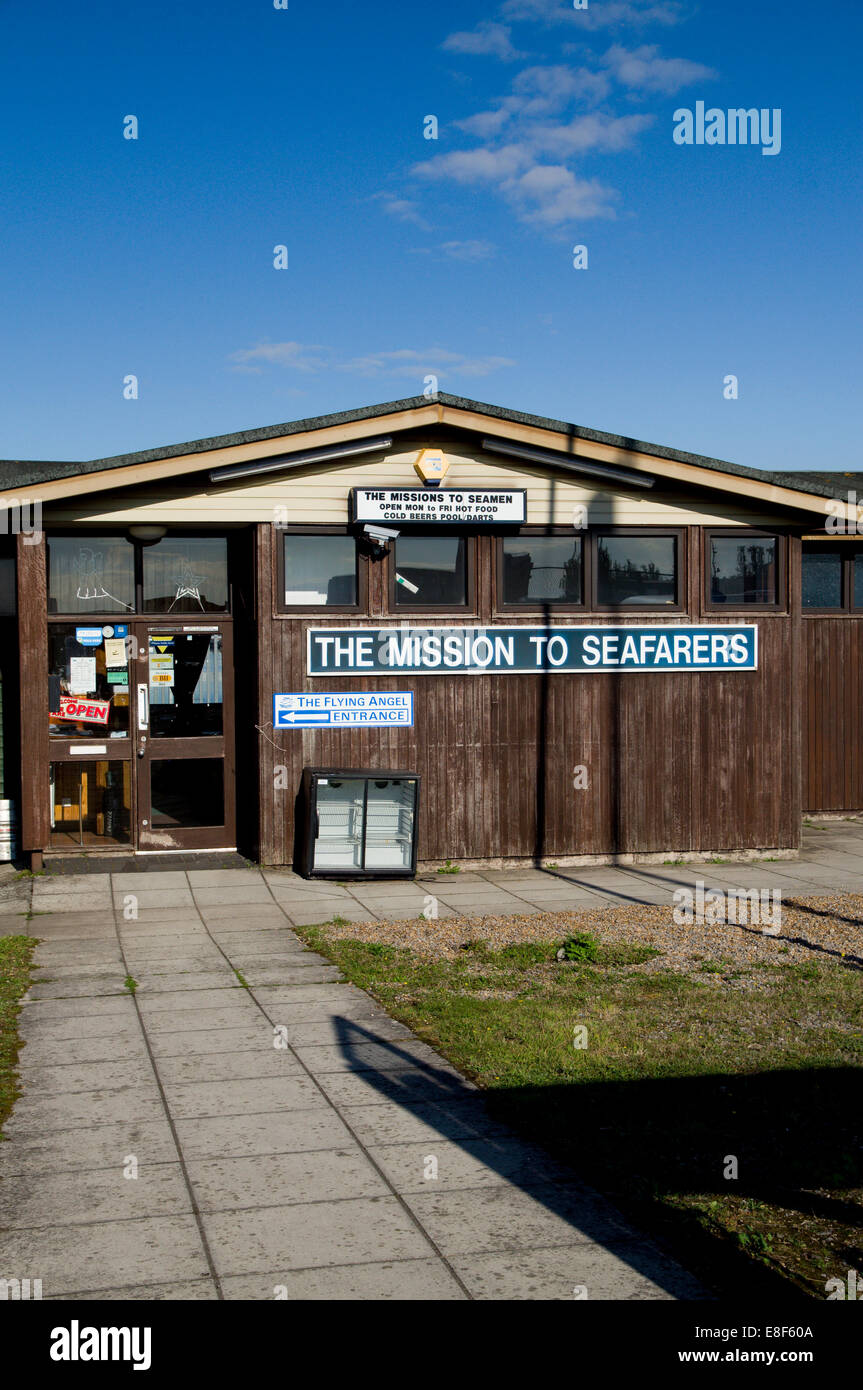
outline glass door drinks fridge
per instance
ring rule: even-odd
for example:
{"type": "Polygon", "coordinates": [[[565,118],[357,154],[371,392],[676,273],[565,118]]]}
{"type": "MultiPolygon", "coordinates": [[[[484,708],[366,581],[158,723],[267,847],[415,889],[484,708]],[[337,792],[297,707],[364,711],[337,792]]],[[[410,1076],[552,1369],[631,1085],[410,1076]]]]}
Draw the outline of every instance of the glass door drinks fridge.
{"type": "Polygon", "coordinates": [[[300,802],[302,815],[298,827],[298,871],[306,876],[335,876],[342,877],[387,876],[413,877],[416,869],[416,845],[419,777],[411,772],[385,770],[305,768],[300,802]]]}

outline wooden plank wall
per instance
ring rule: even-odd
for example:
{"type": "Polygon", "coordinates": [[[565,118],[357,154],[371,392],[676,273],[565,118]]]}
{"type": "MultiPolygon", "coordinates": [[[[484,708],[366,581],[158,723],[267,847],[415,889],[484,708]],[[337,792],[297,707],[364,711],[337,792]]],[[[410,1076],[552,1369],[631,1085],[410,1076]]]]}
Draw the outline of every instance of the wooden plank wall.
{"type": "Polygon", "coordinates": [[[38,544],[26,544],[24,535],[17,536],[17,589],[20,660],[19,668],[20,690],[21,781],[21,844],[24,851],[40,851],[49,844],[50,826],[48,768],[49,764],[48,705],[47,585],[46,548],[44,534],[40,534],[38,544]]]}
{"type": "MultiPolygon", "coordinates": [[[[790,615],[759,615],[759,671],[723,674],[584,674],[380,677],[363,679],[364,688],[414,690],[416,723],[412,729],[268,732],[260,741],[261,854],[267,863],[291,862],[294,836],[294,800],[304,765],[405,768],[422,775],[419,859],[550,859],[566,855],[798,847],[801,815],[800,713],[794,673],[799,669],[799,621],[790,615]],[[577,766],[586,767],[589,788],[577,791],[572,780],[577,766]],[[284,766],[283,788],[274,787],[275,767],[284,766]]],[[[272,607],[273,548],[280,534],[265,524],[257,528],[260,617],[259,725],[271,725],[273,691],[357,689],[356,676],[309,681],[305,674],[305,627],[328,625],[325,619],[274,617],[272,607]]],[[[675,615],[674,622],[700,620],[700,529],[688,529],[688,615],[675,615]]],[[[482,537],[478,544],[478,623],[491,622],[492,541],[482,537]]],[[[372,564],[368,618],[330,618],[333,626],[382,625],[382,566],[372,564]]],[[[585,622],[618,622],[616,616],[590,616],[585,622]]],[[[795,558],[800,542],[790,541],[795,558]]]]}
{"type": "Polygon", "coordinates": [[[863,616],[820,616],[803,619],[805,651],[805,738],[803,752],[804,810],[812,812],[847,812],[863,810],[863,616]]]}

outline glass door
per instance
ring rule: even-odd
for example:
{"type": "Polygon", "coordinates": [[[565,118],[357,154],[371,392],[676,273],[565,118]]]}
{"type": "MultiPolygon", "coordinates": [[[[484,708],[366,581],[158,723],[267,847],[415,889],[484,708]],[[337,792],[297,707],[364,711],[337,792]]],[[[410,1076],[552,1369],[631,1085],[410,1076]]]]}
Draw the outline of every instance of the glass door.
{"type": "Polygon", "coordinates": [[[147,850],[230,848],[236,844],[234,781],[232,631],[231,623],[183,623],[176,620],[134,624],[136,651],[134,663],[132,721],[136,752],[138,849],[147,850]]]}
{"type": "Polygon", "coordinates": [[[361,870],[363,860],[366,780],[362,778],[329,778],[319,777],[316,784],[316,811],[314,857],[314,870],[361,870]]]}

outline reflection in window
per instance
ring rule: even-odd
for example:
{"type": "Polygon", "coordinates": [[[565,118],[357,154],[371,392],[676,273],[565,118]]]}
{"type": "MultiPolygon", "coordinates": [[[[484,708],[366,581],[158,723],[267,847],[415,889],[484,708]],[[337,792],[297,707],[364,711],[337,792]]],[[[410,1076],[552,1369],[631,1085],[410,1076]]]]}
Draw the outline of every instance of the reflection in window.
{"type": "Polygon", "coordinates": [[[540,603],[558,602],[579,604],[582,600],[582,537],[570,536],[534,536],[506,537],[503,541],[503,603],[540,603]]]}
{"type": "Polygon", "coordinates": [[[352,536],[327,534],[309,535],[285,534],[284,539],[284,602],[286,606],[354,606],[357,602],[357,576],[356,543],[352,536]]]}
{"type": "Polygon", "coordinates": [[[221,758],[199,759],[153,760],[150,765],[151,820],[153,828],[186,828],[224,825],[224,762],[221,758]]]}
{"type": "Polygon", "coordinates": [[[220,633],[152,633],[149,638],[149,690],[151,735],[155,738],[221,736],[223,729],[222,640],[220,633]]]}
{"type": "Polygon", "coordinates": [[[91,535],[74,537],[56,536],[48,537],[48,610],[53,613],[117,613],[133,611],[134,605],[134,545],[124,537],[91,535]]]}
{"type": "Polygon", "coordinates": [[[130,690],[124,627],[119,628],[121,636],[114,635],[119,630],[110,624],[107,636],[99,623],[89,626],[51,622],[48,626],[49,736],[71,739],[91,738],[99,739],[127,737],[129,733],[130,690]]]}
{"type": "Polygon", "coordinates": [[[734,605],[755,604],[775,604],[777,600],[777,541],[775,537],[751,538],[744,535],[740,537],[712,537],[710,542],[711,550],[711,602],[716,603],[729,603],[734,605]]]}
{"type": "Polygon", "coordinates": [[[131,772],[129,761],[90,760],[84,763],[56,762],[51,763],[50,784],[51,845],[59,847],[113,843],[128,844],[130,840],[131,772]]]}
{"type": "Polygon", "coordinates": [[[437,534],[410,534],[399,536],[395,543],[395,601],[398,606],[418,606],[438,605],[467,606],[466,543],[463,537],[437,534]]]}
{"type": "Polygon", "coordinates": [[[677,541],[675,536],[598,535],[596,540],[597,550],[597,603],[602,606],[634,606],[673,605],[677,603],[677,541]]]}
{"type": "Polygon", "coordinates": [[[148,612],[166,613],[187,611],[198,612],[226,612],[228,604],[227,540],[223,537],[188,537],[169,536],[143,549],[143,611],[148,612]]]}
{"type": "Polygon", "coordinates": [[[842,571],[843,563],[841,551],[837,548],[808,547],[804,543],[802,557],[802,607],[829,608],[843,608],[842,586],[842,571]]]}

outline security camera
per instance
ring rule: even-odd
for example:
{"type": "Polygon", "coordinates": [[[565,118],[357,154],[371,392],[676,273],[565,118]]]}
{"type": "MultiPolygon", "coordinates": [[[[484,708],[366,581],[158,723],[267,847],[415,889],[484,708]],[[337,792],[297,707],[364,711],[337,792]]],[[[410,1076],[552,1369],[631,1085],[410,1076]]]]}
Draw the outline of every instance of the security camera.
{"type": "Polygon", "coordinates": [[[390,541],[396,539],[400,534],[398,530],[387,529],[381,526],[366,524],[363,529],[366,535],[377,544],[382,545],[386,545],[390,541]]]}

